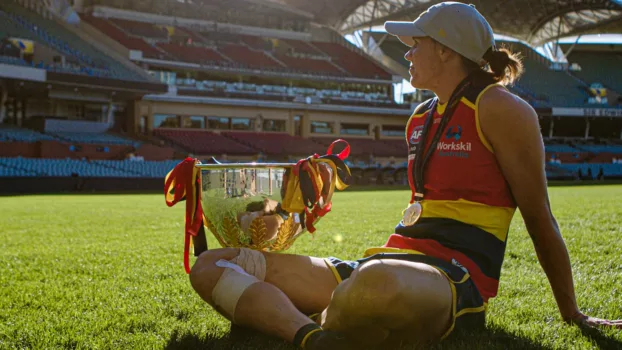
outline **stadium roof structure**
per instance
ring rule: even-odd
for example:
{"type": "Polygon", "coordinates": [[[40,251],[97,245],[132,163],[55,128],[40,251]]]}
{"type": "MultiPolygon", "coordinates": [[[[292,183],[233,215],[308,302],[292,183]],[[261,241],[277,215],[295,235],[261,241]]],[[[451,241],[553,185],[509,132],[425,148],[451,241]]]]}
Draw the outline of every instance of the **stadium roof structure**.
{"type": "MultiPolygon", "coordinates": [[[[473,4],[488,20],[496,33],[513,37],[528,43],[535,47],[561,37],[581,34],[602,33],[622,33],[622,0],[473,0],[464,2],[473,4]]],[[[430,6],[442,1],[428,0],[302,0],[263,0],[267,2],[277,1],[314,14],[314,21],[333,27],[343,34],[348,34],[358,30],[366,30],[374,26],[381,25],[387,20],[413,20],[430,6]]]]}

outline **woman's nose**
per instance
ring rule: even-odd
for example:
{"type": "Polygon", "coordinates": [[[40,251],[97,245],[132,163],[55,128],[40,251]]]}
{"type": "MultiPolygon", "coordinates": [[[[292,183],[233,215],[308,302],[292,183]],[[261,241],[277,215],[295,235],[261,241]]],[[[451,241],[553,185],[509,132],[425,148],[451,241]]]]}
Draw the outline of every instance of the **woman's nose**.
{"type": "Polygon", "coordinates": [[[405,60],[410,61],[411,61],[412,54],[413,48],[410,48],[405,54],[404,56],[405,60]]]}

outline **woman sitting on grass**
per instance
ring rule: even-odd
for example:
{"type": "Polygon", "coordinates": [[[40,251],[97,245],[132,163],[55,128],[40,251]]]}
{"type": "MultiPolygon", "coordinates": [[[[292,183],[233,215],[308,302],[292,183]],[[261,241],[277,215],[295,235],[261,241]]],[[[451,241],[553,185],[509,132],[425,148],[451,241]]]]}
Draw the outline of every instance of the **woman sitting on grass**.
{"type": "Polygon", "coordinates": [[[391,340],[423,342],[441,339],[455,329],[484,325],[487,302],[497,294],[509,227],[515,211],[519,208],[541,264],[548,277],[563,321],[588,326],[606,325],[622,328],[622,321],[609,321],[585,316],[577,306],[569,257],[548,201],[543,142],[536,113],[532,107],[503,87],[519,78],[523,66],[513,53],[496,48],[491,27],[474,7],[459,3],[442,3],[431,7],[413,22],[386,22],[385,29],[409,47],[405,57],[409,62],[412,87],[433,91],[437,97],[421,104],[415,111],[406,126],[406,138],[409,148],[409,175],[412,197],[402,219],[383,247],[367,249],[364,259],[347,261],[228,248],[207,251],[198,258],[190,274],[192,286],[203,299],[231,321],[282,338],[306,349],[345,349],[384,343],[391,340]]]}

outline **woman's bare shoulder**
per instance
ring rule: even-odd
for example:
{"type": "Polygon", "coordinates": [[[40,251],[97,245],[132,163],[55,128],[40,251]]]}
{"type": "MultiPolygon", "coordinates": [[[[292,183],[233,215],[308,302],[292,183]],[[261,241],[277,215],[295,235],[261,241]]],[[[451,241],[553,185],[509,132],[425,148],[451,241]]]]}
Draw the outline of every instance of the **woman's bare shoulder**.
{"type": "Polygon", "coordinates": [[[531,105],[521,98],[502,86],[496,86],[487,90],[481,97],[478,106],[481,124],[517,124],[537,121],[538,117],[536,112],[531,105]]]}

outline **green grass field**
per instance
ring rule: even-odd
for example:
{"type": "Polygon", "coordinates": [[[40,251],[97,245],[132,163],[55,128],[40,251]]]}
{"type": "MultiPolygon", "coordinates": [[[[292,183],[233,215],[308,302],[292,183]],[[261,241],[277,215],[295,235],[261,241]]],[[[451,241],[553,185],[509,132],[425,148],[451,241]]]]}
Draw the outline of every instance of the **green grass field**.
{"type": "MultiPolygon", "coordinates": [[[[230,331],[230,323],[211,310],[193,291],[183,268],[183,203],[171,209],[165,206],[163,195],[65,195],[0,197],[0,349],[24,348],[39,349],[62,348],[93,349],[169,349],[192,348],[217,349],[294,349],[284,342],[243,330],[230,331]]],[[[457,337],[440,344],[438,348],[504,349],[563,348],[579,349],[622,348],[622,330],[586,332],[562,322],[551,292],[518,212],[511,229],[498,297],[490,302],[486,332],[457,337]]],[[[555,187],[550,189],[553,210],[559,222],[571,256],[578,301],[582,309],[593,316],[622,319],[622,186],[595,186],[591,187],[555,187]]],[[[410,194],[406,191],[356,192],[347,191],[335,194],[333,212],[320,222],[314,239],[309,234],[299,239],[288,252],[292,253],[353,259],[361,256],[366,247],[382,244],[397,222],[410,194]],[[335,237],[344,235],[341,242],[335,237]]],[[[217,247],[215,240],[210,236],[211,247],[217,247]]]]}

